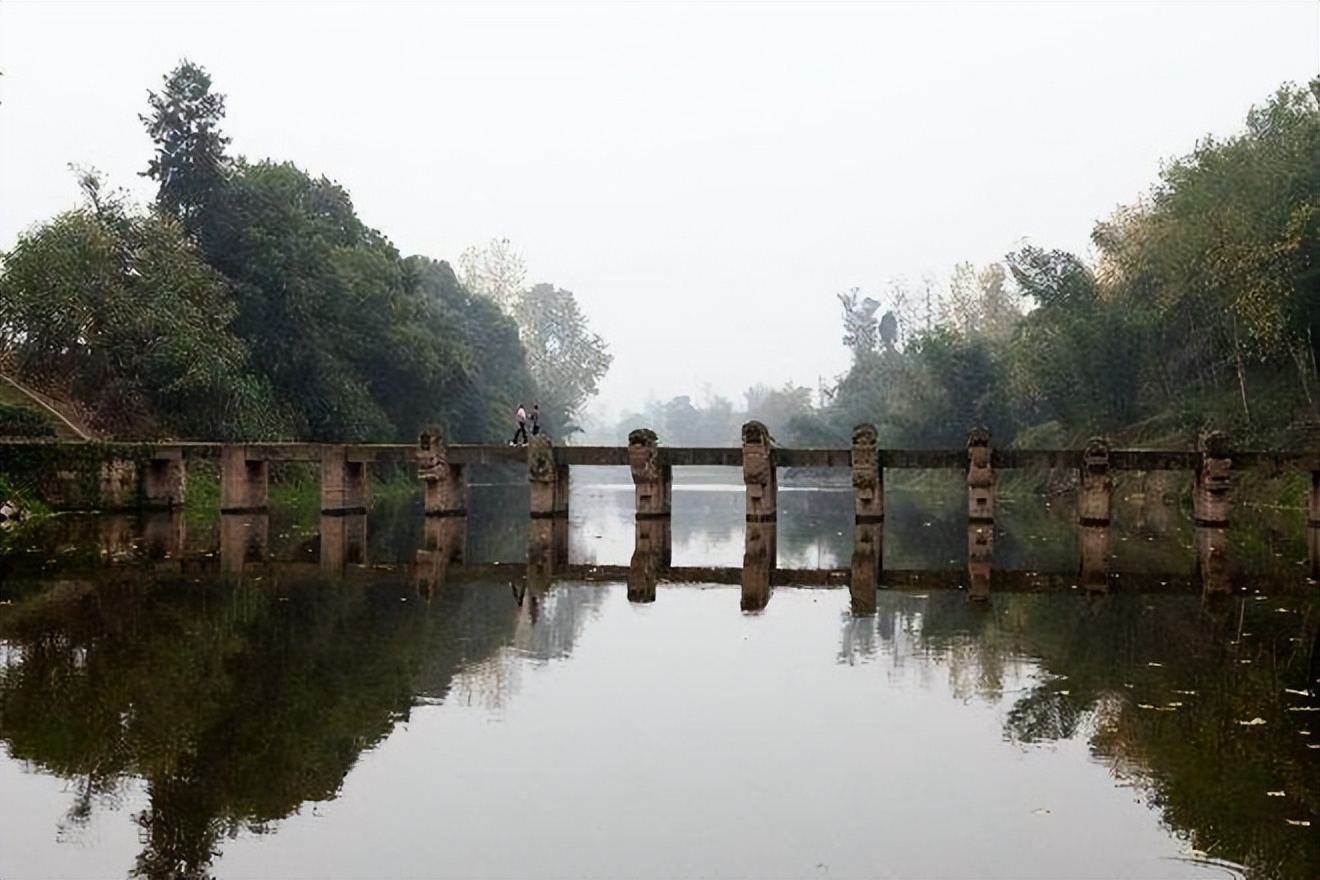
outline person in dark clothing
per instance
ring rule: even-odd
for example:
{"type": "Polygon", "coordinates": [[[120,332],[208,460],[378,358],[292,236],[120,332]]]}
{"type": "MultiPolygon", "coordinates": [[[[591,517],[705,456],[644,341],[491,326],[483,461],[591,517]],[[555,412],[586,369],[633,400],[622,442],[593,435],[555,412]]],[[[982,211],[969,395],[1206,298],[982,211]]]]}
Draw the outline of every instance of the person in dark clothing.
{"type": "Polygon", "coordinates": [[[540,429],[539,418],[540,420],[539,404],[534,404],[533,408],[530,414],[529,421],[531,428],[531,434],[536,435],[540,433],[540,429]]]}
{"type": "Polygon", "coordinates": [[[527,412],[521,401],[516,412],[516,417],[517,427],[511,440],[509,445],[517,445],[521,436],[521,443],[526,444],[528,441],[528,436],[526,428],[528,417],[527,412]]]}

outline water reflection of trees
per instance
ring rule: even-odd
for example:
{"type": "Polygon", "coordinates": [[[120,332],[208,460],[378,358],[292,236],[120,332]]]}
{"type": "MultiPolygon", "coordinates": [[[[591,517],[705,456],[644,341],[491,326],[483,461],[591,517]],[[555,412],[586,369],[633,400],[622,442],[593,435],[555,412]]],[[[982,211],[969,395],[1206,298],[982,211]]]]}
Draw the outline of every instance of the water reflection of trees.
{"type": "Polygon", "coordinates": [[[954,695],[999,700],[1006,679],[1029,682],[1024,692],[1014,697],[1004,720],[1005,737],[1024,745],[1087,736],[1093,755],[1119,777],[1143,790],[1170,827],[1186,834],[1196,850],[1245,865],[1253,878],[1320,877],[1320,716],[1316,694],[1320,681],[1320,597],[1300,586],[1276,595],[1219,596],[1111,594],[1086,597],[1075,594],[997,594],[990,603],[969,603],[961,593],[893,594],[882,591],[875,618],[844,618],[841,663],[886,660],[898,669],[915,658],[947,673],[954,695]]]}
{"type": "Polygon", "coordinates": [[[544,609],[535,623],[525,620],[507,584],[447,585],[424,603],[407,582],[377,582],[364,586],[289,575],[270,565],[263,576],[223,581],[195,570],[172,576],[137,566],[121,566],[29,588],[6,582],[7,605],[0,609],[0,637],[6,646],[0,671],[0,732],[12,756],[77,783],[62,834],[84,826],[98,804],[113,808],[128,779],[144,779],[148,804],[137,817],[144,845],[132,872],[143,877],[204,877],[226,834],[264,831],[305,802],[334,798],[359,755],[382,741],[418,702],[443,701],[464,669],[484,666],[512,642],[522,654],[547,658],[568,653],[600,591],[555,589],[539,597],[544,609]]]}

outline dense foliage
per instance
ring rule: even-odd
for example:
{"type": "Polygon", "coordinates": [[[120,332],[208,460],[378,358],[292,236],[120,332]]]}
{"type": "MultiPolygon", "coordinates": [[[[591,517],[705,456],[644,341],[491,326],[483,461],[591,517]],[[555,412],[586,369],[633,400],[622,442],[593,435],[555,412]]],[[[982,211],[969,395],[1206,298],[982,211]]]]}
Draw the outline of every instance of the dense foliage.
{"type": "Polygon", "coordinates": [[[426,425],[439,425],[452,440],[488,441],[505,435],[519,399],[550,402],[548,427],[566,429],[609,365],[602,339],[588,333],[571,294],[544,284],[554,296],[521,294],[517,303],[488,299],[464,287],[447,264],[424,256],[403,257],[384,235],[361,222],[346,189],[288,163],[229,156],[220,126],[225,106],[204,69],[185,60],[148,96],[149,113],[141,118],[156,148],[144,174],[159,184],[154,204],[146,211],[133,210],[92,171],[79,171],[87,204],[30,230],[5,257],[0,277],[0,369],[80,406],[94,430],[122,438],[175,436],[208,439],[410,440],[426,425]],[[512,311],[524,302],[538,305],[531,328],[512,311]],[[563,373],[579,383],[568,391],[547,377],[563,373]],[[528,371],[528,351],[539,369],[528,371]]]}
{"type": "Polygon", "coordinates": [[[740,421],[759,417],[784,443],[844,446],[858,422],[876,423],[882,444],[897,446],[958,446],[972,425],[987,425],[999,445],[1076,446],[1093,434],[1107,434],[1119,443],[1171,445],[1189,443],[1203,427],[1224,429],[1241,445],[1314,448],[1320,435],[1320,161],[1320,116],[1314,91],[1286,86],[1248,114],[1243,131],[1227,139],[1206,138],[1189,154],[1169,162],[1148,195],[1094,227],[1095,262],[1061,251],[1027,245],[988,267],[958,266],[941,292],[927,279],[917,288],[897,283],[879,300],[856,289],[841,295],[844,345],[852,352],[852,367],[813,400],[808,389],[784,389],[794,405],[767,407],[765,397],[750,389],[745,410],[719,397],[697,407],[685,396],[629,414],[605,431],[616,439],[641,423],[655,427],[664,442],[736,445],[740,421]]]}

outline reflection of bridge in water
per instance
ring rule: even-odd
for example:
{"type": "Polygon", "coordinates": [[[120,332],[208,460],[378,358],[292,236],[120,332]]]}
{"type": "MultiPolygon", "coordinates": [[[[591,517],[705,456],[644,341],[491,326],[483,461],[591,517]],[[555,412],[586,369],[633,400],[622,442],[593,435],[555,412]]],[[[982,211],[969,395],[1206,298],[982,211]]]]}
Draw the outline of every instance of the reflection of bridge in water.
{"type": "MultiPolygon", "coordinates": [[[[319,461],[321,474],[320,570],[339,575],[366,564],[367,464],[380,461],[416,466],[422,483],[426,518],[423,546],[416,560],[418,582],[432,589],[449,579],[521,579],[537,589],[558,578],[582,581],[626,581],[634,601],[653,601],[657,583],[739,583],[745,609],[763,608],[773,585],[850,585],[856,611],[874,610],[874,590],[880,586],[961,587],[977,599],[995,590],[1074,588],[1097,591],[1110,589],[1109,530],[1114,471],[1191,471],[1197,565],[1193,576],[1123,574],[1123,584],[1148,588],[1196,585],[1210,592],[1232,590],[1234,577],[1229,529],[1231,471],[1248,469],[1269,475],[1289,468],[1310,474],[1308,533],[1312,576],[1320,565],[1320,454],[1233,451],[1222,434],[1203,434],[1196,452],[1111,449],[1104,440],[1094,440],[1083,450],[994,450],[984,429],[971,431],[965,449],[901,450],[878,448],[874,426],[858,425],[850,449],[791,449],[777,446],[762,424],[752,421],[743,427],[741,447],[675,448],[660,446],[653,431],[632,431],[627,447],[565,447],[538,436],[527,448],[449,445],[438,435],[423,434],[418,445],[190,444],[89,445],[37,443],[1,443],[7,456],[39,450],[47,459],[46,491],[55,504],[70,507],[129,505],[174,508],[182,499],[187,458],[218,458],[220,465],[220,567],[233,572],[268,558],[268,469],[271,461],[319,461]],[[994,565],[995,495],[1000,472],[1015,469],[1067,469],[1076,473],[1080,558],[1075,571],[1056,573],[997,570],[994,565]],[[892,469],[957,469],[966,473],[967,525],[966,568],[955,571],[897,571],[884,568],[884,474],[892,469]],[[851,564],[848,569],[810,570],[776,568],[778,470],[789,467],[848,469],[854,497],[855,527],[851,564]],[[746,523],[743,567],[730,569],[671,566],[672,468],[695,465],[739,467],[745,489],[746,523]],[[635,488],[636,543],[629,566],[568,565],[569,472],[573,465],[628,466],[635,488]],[[524,566],[466,565],[467,468],[474,464],[525,464],[530,492],[530,538],[524,566]],[[68,465],[71,458],[99,468],[90,476],[68,465]]],[[[157,537],[181,550],[181,525],[155,526],[157,537]]]]}

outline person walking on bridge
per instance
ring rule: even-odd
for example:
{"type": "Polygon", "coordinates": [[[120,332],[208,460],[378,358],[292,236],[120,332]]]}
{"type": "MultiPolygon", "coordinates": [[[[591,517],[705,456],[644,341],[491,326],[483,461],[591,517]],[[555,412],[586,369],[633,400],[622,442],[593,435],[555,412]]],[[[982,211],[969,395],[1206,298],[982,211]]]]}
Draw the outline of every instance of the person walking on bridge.
{"type": "Polygon", "coordinates": [[[526,428],[528,417],[524,404],[521,401],[517,407],[516,416],[517,427],[511,440],[509,445],[518,445],[520,436],[522,445],[528,443],[528,436],[526,428]]]}
{"type": "Polygon", "coordinates": [[[540,434],[541,430],[540,425],[540,418],[539,403],[535,403],[529,417],[529,423],[531,426],[531,434],[534,436],[540,434]]]}

